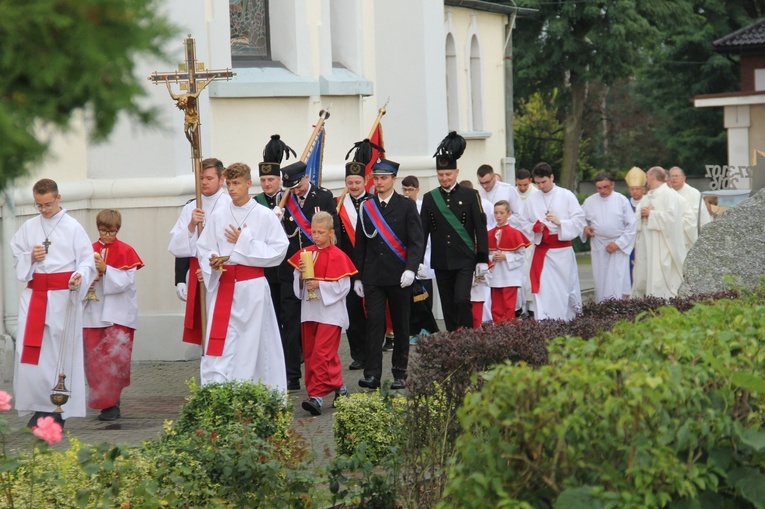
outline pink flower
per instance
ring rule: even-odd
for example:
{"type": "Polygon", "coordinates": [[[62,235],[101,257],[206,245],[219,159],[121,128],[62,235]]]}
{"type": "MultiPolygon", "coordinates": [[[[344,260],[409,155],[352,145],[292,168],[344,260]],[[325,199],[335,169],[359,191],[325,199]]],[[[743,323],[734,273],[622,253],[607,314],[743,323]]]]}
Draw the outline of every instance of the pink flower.
{"type": "Polygon", "coordinates": [[[12,398],[12,396],[6,392],[4,391],[0,391],[0,411],[7,411],[11,409],[11,405],[10,402],[12,398]]]}
{"type": "Polygon", "coordinates": [[[51,445],[62,440],[62,426],[56,422],[54,418],[50,416],[40,417],[37,422],[37,426],[33,427],[32,431],[35,436],[51,445]]]}

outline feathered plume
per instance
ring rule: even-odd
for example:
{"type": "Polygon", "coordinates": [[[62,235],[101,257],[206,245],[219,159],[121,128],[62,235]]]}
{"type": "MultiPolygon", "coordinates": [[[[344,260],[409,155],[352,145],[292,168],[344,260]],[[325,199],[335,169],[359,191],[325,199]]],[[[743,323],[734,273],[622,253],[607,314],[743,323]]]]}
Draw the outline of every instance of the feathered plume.
{"type": "Polygon", "coordinates": [[[297,158],[295,151],[284,143],[280,138],[279,133],[271,136],[270,140],[265,147],[263,153],[263,161],[270,163],[281,163],[284,156],[289,159],[290,151],[297,158]]]}
{"type": "Polygon", "coordinates": [[[438,147],[433,157],[444,156],[448,157],[453,160],[459,159],[463,153],[466,147],[466,140],[455,131],[451,131],[442,141],[438,147]]]}
{"type": "Polygon", "coordinates": [[[366,165],[372,157],[372,149],[376,149],[381,153],[385,153],[385,149],[373,143],[368,138],[355,143],[353,147],[348,152],[344,158],[348,160],[349,155],[355,150],[353,161],[362,163],[366,165]]]}

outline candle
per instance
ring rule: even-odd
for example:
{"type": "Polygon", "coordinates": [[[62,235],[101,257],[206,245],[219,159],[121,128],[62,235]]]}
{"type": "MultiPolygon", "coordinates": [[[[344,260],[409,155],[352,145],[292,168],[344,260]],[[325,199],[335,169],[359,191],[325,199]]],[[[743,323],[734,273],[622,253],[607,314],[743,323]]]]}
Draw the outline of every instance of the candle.
{"type": "Polygon", "coordinates": [[[309,251],[303,251],[300,255],[300,259],[303,264],[303,270],[302,274],[304,279],[312,279],[315,277],[314,272],[313,253],[309,251]]]}

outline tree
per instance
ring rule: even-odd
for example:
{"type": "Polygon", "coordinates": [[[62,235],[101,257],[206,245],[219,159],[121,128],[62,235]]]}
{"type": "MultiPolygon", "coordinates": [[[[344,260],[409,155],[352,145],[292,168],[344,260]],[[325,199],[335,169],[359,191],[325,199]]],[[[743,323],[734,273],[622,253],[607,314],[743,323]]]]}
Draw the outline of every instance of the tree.
{"type": "Polygon", "coordinates": [[[620,79],[632,76],[645,60],[648,49],[660,41],[660,27],[685,15],[689,7],[685,1],[667,0],[639,1],[635,0],[561,0],[556,2],[548,0],[518,0],[518,6],[538,9],[540,13],[520,21],[514,39],[514,59],[517,97],[527,97],[535,90],[547,91],[558,87],[561,107],[563,111],[564,142],[560,184],[572,190],[576,184],[578,159],[583,129],[583,120],[589,85],[594,82],[610,85],[620,79]]]}
{"type": "Polygon", "coordinates": [[[145,78],[135,75],[135,60],[144,56],[162,57],[162,48],[176,33],[176,29],[159,12],[155,0],[0,0],[0,39],[4,43],[0,61],[0,148],[0,189],[5,188],[12,179],[27,172],[30,165],[41,158],[47,149],[46,130],[67,130],[72,114],[83,110],[90,136],[96,141],[103,140],[113,129],[120,113],[126,113],[140,122],[147,123],[154,119],[153,112],[139,106],[138,99],[145,93],[142,84],[145,78]]]}
{"type": "Polygon", "coordinates": [[[691,100],[695,95],[740,91],[738,61],[714,50],[713,41],[752,23],[765,15],[765,0],[693,0],[691,4],[691,14],[663,33],[662,43],[651,56],[650,63],[637,73],[635,90],[637,101],[658,121],[650,128],[655,138],[661,140],[666,148],[667,161],[660,162],[668,166],[679,165],[690,174],[704,175],[705,164],[724,164],[727,159],[727,141],[722,119],[722,108],[694,108],[691,100]]]}

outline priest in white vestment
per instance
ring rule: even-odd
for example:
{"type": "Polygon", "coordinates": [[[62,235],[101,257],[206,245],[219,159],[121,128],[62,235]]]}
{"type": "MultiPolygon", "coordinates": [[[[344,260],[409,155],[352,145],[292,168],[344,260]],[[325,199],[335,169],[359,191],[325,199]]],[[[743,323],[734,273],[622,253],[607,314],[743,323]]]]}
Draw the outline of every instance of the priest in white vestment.
{"type": "Polygon", "coordinates": [[[234,163],[225,170],[226,185],[233,203],[219,208],[206,220],[206,225],[197,242],[198,259],[207,291],[207,307],[208,315],[205,354],[200,365],[202,383],[223,382],[232,380],[259,381],[276,389],[287,391],[287,378],[279,329],[263,268],[279,265],[287,252],[288,240],[279,220],[273,212],[248,196],[252,181],[249,167],[242,163],[234,163]]]}
{"type": "Polygon", "coordinates": [[[534,296],[535,319],[555,319],[572,320],[581,309],[581,295],[576,258],[571,241],[580,235],[586,224],[585,215],[575,196],[571,191],[556,186],[553,182],[554,176],[548,163],[538,163],[532,172],[539,191],[528,198],[524,206],[525,222],[531,226],[530,231],[525,232],[536,246],[531,268],[532,292],[534,296]]]}
{"type": "Polygon", "coordinates": [[[597,175],[595,179],[597,193],[587,198],[583,204],[587,225],[581,235],[583,243],[590,239],[593,279],[596,303],[608,299],[621,299],[629,296],[631,291],[630,270],[630,254],[634,247],[636,231],[634,212],[627,198],[619,193],[614,193],[615,181],[612,175],[604,172],[597,175]]]}
{"type": "Polygon", "coordinates": [[[10,240],[17,280],[28,284],[20,296],[14,375],[14,389],[15,405],[20,416],[35,412],[28,426],[35,426],[38,417],[53,416],[61,426],[68,417],[85,417],[87,396],[84,370],[82,324],[83,300],[96,274],[94,256],[89,238],[83,227],[60,206],[61,196],[55,181],[43,178],[34,185],[33,192],[36,207],[41,213],[25,222],[10,240]],[[56,407],[49,399],[61,371],[66,375],[65,384],[70,393],[68,402],[62,406],[63,414],[52,414],[56,407]]]}
{"type": "MultiPolygon", "coordinates": [[[[692,227],[696,232],[696,238],[704,226],[713,220],[712,219],[699,191],[686,183],[686,176],[683,170],[676,166],[670,169],[669,174],[670,178],[669,185],[688,202],[693,215],[692,227]]],[[[689,250],[695,240],[688,247],[689,250]]]]}
{"type": "MultiPolygon", "coordinates": [[[[524,267],[525,281],[518,291],[518,300],[517,302],[518,308],[522,308],[523,313],[533,314],[534,310],[533,305],[533,299],[531,291],[530,268],[534,250],[534,244],[532,244],[525,249],[525,263],[524,267]]],[[[529,197],[538,191],[537,187],[533,184],[531,173],[529,170],[523,168],[516,171],[515,181],[517,190],[524,205],[529,197]]]]}
{"type": "Polygon", "coordinates": [[[666,184],[667,177],[663,167],[653,167],[647,173],[647,184],[649,191],[640,202],[635,212],[637,233],[635,263],[633,275],[632,297],[641,297],[647,295],[668,298],[676,296],[682,280],[682,270],[687,251],[685,247],[684,232],[683,209],[688,203],[666,184]]]}

